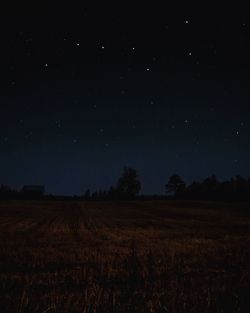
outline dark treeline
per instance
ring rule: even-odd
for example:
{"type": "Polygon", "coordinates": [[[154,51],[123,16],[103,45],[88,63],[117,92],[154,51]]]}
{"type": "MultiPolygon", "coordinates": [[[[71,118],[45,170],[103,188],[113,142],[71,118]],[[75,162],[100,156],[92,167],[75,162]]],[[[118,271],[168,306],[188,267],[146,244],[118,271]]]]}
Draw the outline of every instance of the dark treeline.
{"type": "Polygon", "coordinates": [[[7,186],[3,185],[0,186],[0,199],[32,199],[65,200],[76,199],[88,201],[105,200],[123,200],[140,199],[144,200],[157,199],[177,199],[204,200],[227,201],[250,201],[250,178],[246,179],[239,175],[228,180],[220,182],[214,174],[201,181],[194,181],[188,185],[184,181],[179,175],[175,174],[170,176],[165,186],[166,195],[140,195],[141,187],[141,183],[138,177],[136,169],[125,167],[120,177],[115,185],[110,187],[108,190],[102,190],[92,191],[88,188],[82,195],[70,197],[64,196],[44,195],[44,186],[25,186],[19,191],[13,189],[7,186]]]}
{"type": "Polygon", "coordinates": [[[124,194],[119,188],[111,187],[108,191],[104,190],[96,191],[92,193],[88,189],[82,197],[85,200],[95,200],[118,199],[136,198],[145,200],[149,199],[178,199],[203,200],[226,201],[250,201],[250,178],[246,179],[239,175],[228,180],[224,181],[219,181],[215,175],[212,175],[201,181],[194,181],[190,184],[188,186],[178,174],[174,174],[169,179],[166,185],[165,184],[166,195],[139,195],[136,192],[128,194],[124,194]]]}
{"type": "Polygon", "coordinates": [[[213,200],[250,201],[250,178],[246,179],[239,175],[228,180],[224,181],[219,181],[215,175],[211,175],[202,181],[195,181],[188,185],[185,183],[179,175],[175,174],[170,177],[166,186],[166,193],[172,194],[174,198],[181,199],[204,200],[213,200]]]}

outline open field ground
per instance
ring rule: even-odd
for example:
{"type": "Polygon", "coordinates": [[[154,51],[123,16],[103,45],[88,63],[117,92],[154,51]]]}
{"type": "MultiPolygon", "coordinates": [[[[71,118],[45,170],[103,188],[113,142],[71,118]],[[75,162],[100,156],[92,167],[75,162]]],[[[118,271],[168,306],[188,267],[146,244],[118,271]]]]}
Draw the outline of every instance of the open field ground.
{"type": "Polygon", "coordinates": [[[162,201],[114,202],[65,202],[27,201],[1,201],[0,206],[0,312],[7,313],[51,313],[134,312],[168,312],[179,313],[192,312],[203,313],[210,312],[217,313],[250,312],[250,204],[235,204],[162,201]]]}

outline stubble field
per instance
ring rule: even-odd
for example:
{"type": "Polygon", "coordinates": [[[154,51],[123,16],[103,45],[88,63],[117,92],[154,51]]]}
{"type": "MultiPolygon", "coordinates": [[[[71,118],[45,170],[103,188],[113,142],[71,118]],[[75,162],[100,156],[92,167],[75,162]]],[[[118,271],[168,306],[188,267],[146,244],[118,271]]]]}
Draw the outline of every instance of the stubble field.
{"type": "Polygon", "coordinates": [[[45,312],[70,313],[111,312],[115,313],[132,312],[163,312],[180,313],[191,312],[204,313],[208,312],[221,313],[250,312],[250,204],[232,204],[205,202],[154,201],[116,202],[2,201],[0,205],[0,313],[41,313],[45,312]]]}

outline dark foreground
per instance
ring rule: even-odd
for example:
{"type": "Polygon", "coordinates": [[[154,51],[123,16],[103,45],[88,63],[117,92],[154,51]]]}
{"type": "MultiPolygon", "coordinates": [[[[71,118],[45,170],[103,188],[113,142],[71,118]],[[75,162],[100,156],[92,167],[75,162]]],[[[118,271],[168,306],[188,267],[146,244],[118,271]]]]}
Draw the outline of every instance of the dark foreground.
{"type": "Polygon", "coordinates": [[[204,203],[151,201],[145,202],[58,202],[6,201],[0,203],[0,312],[58,313],[123,312],[173,312],[177,313],[192,312],[202,313],[211,312],[250,312],[250,205],[204,203]]]}

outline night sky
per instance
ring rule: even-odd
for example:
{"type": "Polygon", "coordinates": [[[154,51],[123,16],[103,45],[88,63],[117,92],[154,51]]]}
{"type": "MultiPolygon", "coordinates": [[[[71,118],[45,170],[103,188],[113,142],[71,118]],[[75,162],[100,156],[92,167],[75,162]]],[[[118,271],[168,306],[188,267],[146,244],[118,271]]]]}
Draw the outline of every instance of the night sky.
{"type": "Polygon", "coordinates": [[[0,183],[19,188],[24,184],[45,184],[47,193],[66,194],[79,194],[88,189],[107,188],[116,182],[124,166],[136,167],[143,186],[142,193],[163,193],[168,177],[174,173],[180,174],[186,182],[202,179],[214,173],[222,180],[238,174],[246,177],[250,176],[250,36],[250,21],[244,9],[229,8],[221,12],[199,8],[180,9],[175,8],[127,6],[111,6],[106,3],[91,6],[47,7],[16,7],[1,13],[1,19],[0,128],[0,183]]]}

